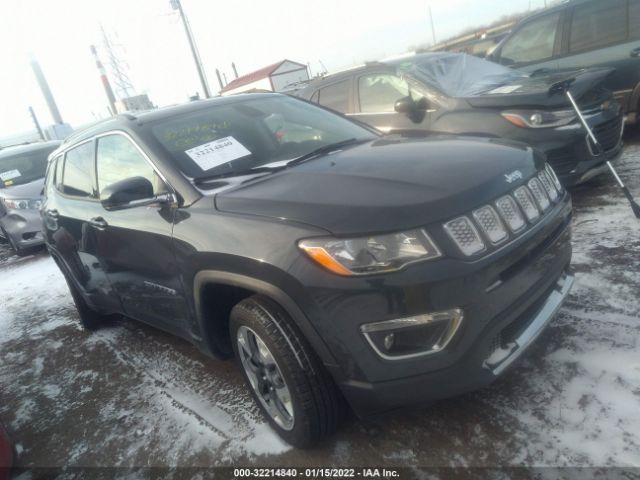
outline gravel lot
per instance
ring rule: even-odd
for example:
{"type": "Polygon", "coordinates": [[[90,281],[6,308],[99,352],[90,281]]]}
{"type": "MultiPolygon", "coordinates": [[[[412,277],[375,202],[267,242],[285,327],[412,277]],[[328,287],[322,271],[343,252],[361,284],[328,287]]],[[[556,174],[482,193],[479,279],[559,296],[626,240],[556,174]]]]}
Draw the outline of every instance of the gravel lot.
{"type": "MultiPolygon", "coordinates": [[[[64,279],[43,250],[23,259],[10,255],[6,245],[0,245],[0,417],[15,445],[18,467],[115,466],[121,467],[242,465],[285,466],[355,465],[424,466],[640,466],[640,225],[607,174],[574,191],[574,268],[578,275],[570,300],[518,367],[487,389],[419,410],[397,414],[372,424],[350,419],[338,434],[313,450],[300,452],[283,443],[261,418],[233,362],[213,362],[185,342],[125,318],[93,334],[81,330],[64,279]]],[[[640,199],[640,130],[626,134],[627,148],[618,165],[623,178],[640,199]]]]}

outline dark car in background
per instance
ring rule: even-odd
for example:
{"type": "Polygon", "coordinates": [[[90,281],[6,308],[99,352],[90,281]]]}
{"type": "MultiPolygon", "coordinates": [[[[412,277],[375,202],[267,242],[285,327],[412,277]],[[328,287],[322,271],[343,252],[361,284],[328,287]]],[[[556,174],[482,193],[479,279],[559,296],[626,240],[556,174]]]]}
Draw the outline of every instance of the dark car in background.
{"type": "Polygon", "coordinates": [[[366,415],[454,395],[487,385],[510,367],[544,329],[568,294],[571,285],[570,198],[538,151],[514,142],[483,138],[386,136],[309,102],[279,94],[247,94],[196,102],[137,115],[117,116],[69,138],[51,157],[42,212],[48,249],[66,278],[84,326],[95,329],[110,314],[123,314],[186,338],[214,358],[225,359],[235,355],[252,394],[273,428],[294,445],[307,446],[338,427],[345,398],[357,413],[366,415]]]}
{"type": "Polygon", "coordinates": [[[542,69],[556,70],[570,68],[607,67],[616,69],[603,85],[611,91],[622,106],[630,123],[636,123],[640,106],[640,0],[572,0],[523,19],[487,58],[493,61],[527,71],[534,71],[542,69]]]}
{"type": "Polygon", "coordinates": [[[60,141],[51,141],[10,147],[0,149],[0,236],[7,240],[16,254],[23,254],[28,248],[44,244],[39,208],[40,208],[48,155],[60,145],[60,141]]]}
{"type": "Polygon", "coordinates": [[[611,160],[622,152],[623,115],[620,106],[609,91],[600,86],[612,70],[600,69],[555,73],[541,72],[537,74],[524,73],[465,54],[449,53],[428,53],[384,62],[374,62],[315,80],[288,92],[343,113],[385,132],[402,132],[406,134],[447,133],[505,138],[526,143],[545,153],[549,162],[565,185],[579,184],[606,170],[605,159],[595,149],[566,98],[562,94],[550,95],[550,87],[568,78],[575,78],[571,90],[587,120],[611,160]]]}

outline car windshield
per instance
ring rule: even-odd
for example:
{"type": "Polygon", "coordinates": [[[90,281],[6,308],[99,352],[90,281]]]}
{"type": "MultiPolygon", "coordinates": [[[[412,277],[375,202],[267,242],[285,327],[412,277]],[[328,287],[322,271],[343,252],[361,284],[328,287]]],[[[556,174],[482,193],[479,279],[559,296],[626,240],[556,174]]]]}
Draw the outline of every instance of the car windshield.
{"type": "Polygon", "coordinates": [[[46,149],[8,156],[0,157],[0,189],[27,183],[44,177],[47,165],[47,158],[53,149],[46,149]]]}
{"type": "MultiPolygon", "coordinates": [[[[412,77],[433,87],[450,97],[468,97],[488,92],[528,77],[525,73],[485,60],[466,54],[441,53],[420,56],[407,60],[398,66],[398,75],[412,77]]],[[[510,93],[509,88],[505,87],[504,91],[498,91],[493,93],[510,93]]]]}
{"type": "Polygon", "coordinates": [[[152,133],[175,160],[179,168],[188,176],[194,179],[222,175],[234,175],[266,165],[300,158],[326,146],[350,140],[354,142],[377,138],[372,131],[331,112],[296,99],[280,95],[258,96],[223,105],[213,105],[209,108],[159,122],[152,127],[152,133]]]}

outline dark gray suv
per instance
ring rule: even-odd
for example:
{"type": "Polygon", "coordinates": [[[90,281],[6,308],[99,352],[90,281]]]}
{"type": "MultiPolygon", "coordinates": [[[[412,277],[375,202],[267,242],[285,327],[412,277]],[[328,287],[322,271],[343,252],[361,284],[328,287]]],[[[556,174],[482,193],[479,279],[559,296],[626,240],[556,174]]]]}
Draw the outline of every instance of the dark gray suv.
{"type": "Polygon", "coordinates": [[[527,71],[543,69],[556,70],[561,68],[612,67],[615,71],[608,79],[604,86],[613,92],[627,114],[628,123],[637,123],[640,106],[640,0],[574,0],[525,18],[500,44],[487,58],[493,61],[527,71]]]}

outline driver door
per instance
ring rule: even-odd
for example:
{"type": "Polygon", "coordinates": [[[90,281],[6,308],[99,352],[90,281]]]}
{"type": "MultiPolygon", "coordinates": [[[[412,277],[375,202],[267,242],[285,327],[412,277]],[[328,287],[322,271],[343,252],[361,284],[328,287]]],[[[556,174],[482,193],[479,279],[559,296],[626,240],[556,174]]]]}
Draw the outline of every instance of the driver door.
{"type": "MultiPolygon", "coordinates": [[[[355,83],[355,113],[348,115],[354,118],[368,124],[385,133],[392,132],[396,130],[428,130],[430,126],[431,114],[436,110],[426,109],[420,121],[412,121],[407,114],[396,112],[394,106],[399,99],[409,96],[410,91],[406,82],[398,76],[388,72],[370,73],[359,76],[355,83]]],[[[419,100],[414,91],[412,95],[415,100],[419,100]]]]}
{"type": "MultiPolygon", "coordinates": [[[[112,285],[119,296],[126,315],[179,334],[186,329],[187,307],[173,249],[172,235],[175,206],[166,204],[151,204],[106,210],[102,205],[99,215],[94,220],[102,248],[98,253],[112,285]]],[[[103,192],[111,185],[131,177],[143,177],[153,184],[153,195],[169,192],[169,188],[161,178],[144,152],[126,134],[114,133],[98,137],[96,147],[96,174],[100,202],[105,200],[103,192]]]]}

